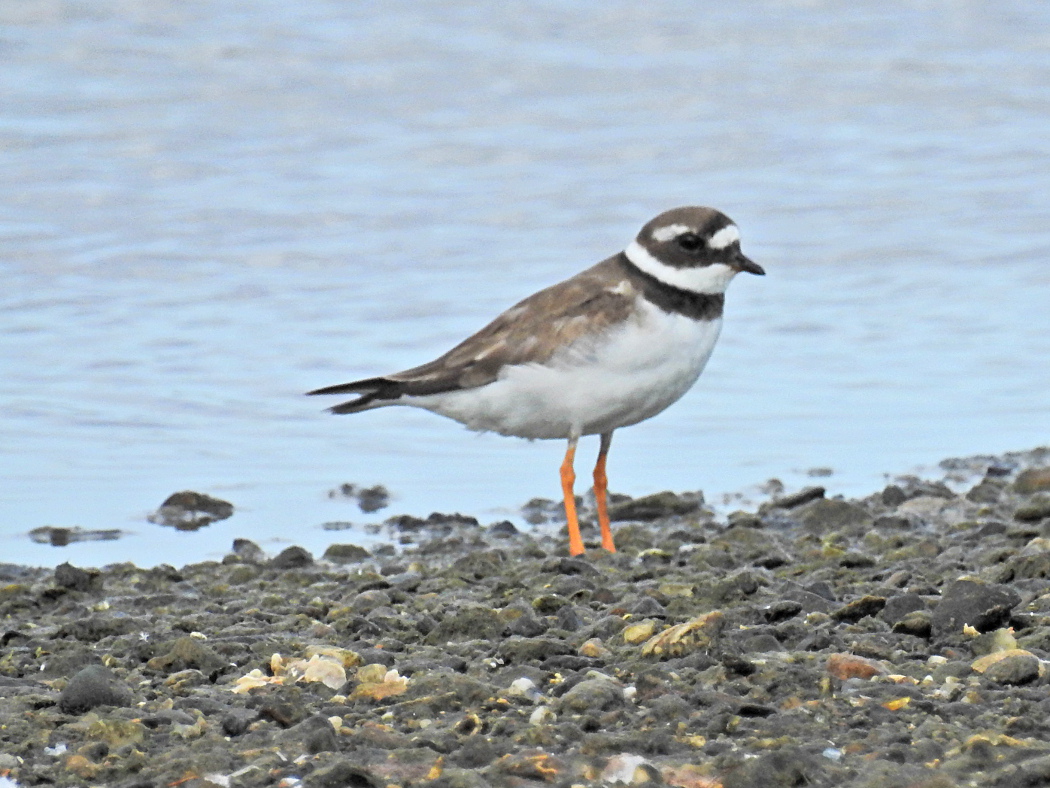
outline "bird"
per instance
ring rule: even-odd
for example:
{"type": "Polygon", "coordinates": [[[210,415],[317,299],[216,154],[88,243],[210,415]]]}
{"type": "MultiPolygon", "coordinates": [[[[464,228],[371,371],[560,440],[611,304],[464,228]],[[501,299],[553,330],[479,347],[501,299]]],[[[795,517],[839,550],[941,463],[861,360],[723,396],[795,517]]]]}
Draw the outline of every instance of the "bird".
{"type": "Polygon", "coordinates": [[[571,556],[585,553],[574,496],[576,446],[581,436],[600,435],[600,446],[593,477],[602,548],[616,552],[608,514],[606,462],[614,431],[650,418],[680,399],[700,377],[720,334],[726,288],[738,272],[764,276],[765,270],[742,253],[738,227],[728,216],[710,207],[688,206],[667,210],[646,223],[624,250],[563,281],[528,296],[438,358],[411,369],[312,390],[309,395],[357,395],[328,409],[333,414],[349,414],[392,405],[419,407],[460,422],[470,429],[529,439],[561,439],[568,442],[560,474],[571,556]]]}

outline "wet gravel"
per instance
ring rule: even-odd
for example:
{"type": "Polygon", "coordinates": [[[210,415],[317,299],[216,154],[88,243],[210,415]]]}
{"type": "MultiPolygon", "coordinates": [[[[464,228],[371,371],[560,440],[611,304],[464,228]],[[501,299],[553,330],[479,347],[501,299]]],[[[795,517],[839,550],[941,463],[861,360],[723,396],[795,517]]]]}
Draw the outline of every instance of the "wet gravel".
{"type": "MultiPolygon", "coordinates": [[[[293,547],[271,558],[245,539],[221,562],[144,569],[123,563],[99,569],[63,565],[54,570],[0,564],[0,784],[76,786],[517,786],[666,785],[687,788],[809,786],[932,788],[1050,785],[1050,449],[945,462],[943,480],[902,479],[865,499],[838,500],[817,486],[718,518],[693,494],[617,500],[616,555],[592,547],[583,558],[568,558],[565,539],[546,526],[524,533],[508,522],[485,526],[460,516],[391,519],[397,549],[339,545],[320,558],[293,547]]],[[[530,502],[532,513],[552,512],[540,502],[530,502]]]]}

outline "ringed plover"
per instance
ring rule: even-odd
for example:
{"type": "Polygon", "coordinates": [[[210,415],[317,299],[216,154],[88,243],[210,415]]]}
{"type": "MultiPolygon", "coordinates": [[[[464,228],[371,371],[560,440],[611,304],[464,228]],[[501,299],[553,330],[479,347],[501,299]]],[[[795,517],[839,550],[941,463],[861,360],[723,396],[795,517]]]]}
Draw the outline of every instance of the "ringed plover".
{"type": "Polygon", "coordinates": [[[736,273],[765,274],[762,268],[741,253],[739,228],[725,215],[709,207],[677,207],[649,221],[625,250],[568,279],[531,295],[437,359],[412,369],[310,391],[312,395],[356,394],[356,398],[330,408],[334,414],[347,414],[395,404],[422,408],[453,419],[472,429],[531,439],[566,439],[568,446],[560,471],[571,556],[584,553],[575,504],[573,462],[578,439],[585,435],[600,434],[600,447],[593,478],[603,548],[615,552],[607,509],[606,461],[614,430],[655,416],[680,398],[696,382],[712,352],[721,328],[725,290],[736,273]]]}

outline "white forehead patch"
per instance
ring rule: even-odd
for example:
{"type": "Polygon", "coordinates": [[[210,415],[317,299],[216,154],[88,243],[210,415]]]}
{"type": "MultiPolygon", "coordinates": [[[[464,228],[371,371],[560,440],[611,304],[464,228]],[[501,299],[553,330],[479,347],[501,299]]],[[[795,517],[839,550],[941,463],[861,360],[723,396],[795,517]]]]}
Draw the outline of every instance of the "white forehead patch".
{"type": "Polygon", "coordinates": [[[734,224],[729,224],[714,234],[709,241],[709,247],[718,250],[724,249],[736,242],[740,241],[740,234],[738,229],[734,224]]]}
{"type": "Polygon", "coordinates": [[[652,239],[658,242],[666,242],[692,229],[690,227],[682,224],[671,224],[654,229],[651,233],[652,239]]]}
{"type": "Polygon", "coordinates": [[[725,263],[715,263],[705,266],[678,268],[666,264],[658,260],[635,240],[626,247],[625,254],[629,261],[639,269],[663,283],[689,292],[701,294],[715,294],[724,293],[737,271],[725,263]]]}

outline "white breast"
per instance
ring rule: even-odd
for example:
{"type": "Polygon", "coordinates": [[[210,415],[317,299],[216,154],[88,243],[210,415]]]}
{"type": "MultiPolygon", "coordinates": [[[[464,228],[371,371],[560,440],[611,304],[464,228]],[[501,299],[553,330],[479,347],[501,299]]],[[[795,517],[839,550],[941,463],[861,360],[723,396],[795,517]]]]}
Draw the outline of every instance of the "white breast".
{"type": "Polygon", "coordinates": [[[680,398],[697,380],[711,354],[721,329],[721,320],[701,321],[664,311],[642,299],[635,315],[620,327],[599,336],[583,339],[561,351],[545,364],[529,364],[506,367],[495,382],[481,387],[408,399],[404,404],[422,407],[454,419],[472,429],[528,438],[566,438],[572,435],[596,434],[637,423],[658,413],[680,398]]]}

